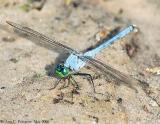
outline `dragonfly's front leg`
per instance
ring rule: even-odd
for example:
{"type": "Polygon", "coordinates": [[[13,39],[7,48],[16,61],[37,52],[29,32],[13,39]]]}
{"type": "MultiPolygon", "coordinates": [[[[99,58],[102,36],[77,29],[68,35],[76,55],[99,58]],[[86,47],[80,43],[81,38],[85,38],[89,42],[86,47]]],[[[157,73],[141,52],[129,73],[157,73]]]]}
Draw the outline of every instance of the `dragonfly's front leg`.
{"type": "Polygon", "coordinates": [[[68,77],[63,80],[67,80],[67,85],[66,83],[62,84],[64,85],[59,88],[59,89],[63,89],[69,87],[70,83],[71,83],[70,79],[71,77],[69,75],[68,77]]]}
{"type": "Polygon", "coordinates": [[[84,76],[88,78],[89,80],[89,82],[91,85],[94,93],[96,93],[95,87],[94,84],[93,79],[91,75],[92,74],[85,73],[81,73],[77,72],[79,73],[75,73],[72,75],[84,76]]]}
{"type": "MultiPolygon", "coordinates": [[[[74,75],[84,76],[88,77],[89,81],[90,85],[91,84],[93,91],[94,94],[98,94],[101,95],[106,96],[107,99],[108,97],[108,95],[104,95],[106,94],[96,92],[95,87],[92,76],[90,75],[92,74],[84,73],[78,73],[80,72],[73,74],[74,75]]],[[[98,99],[95,97],[94,95],[94,99],[98,99]]]]}
{"type": "Polygon", "coordinates": [[[72,75],[71,74],[70,79],[73,79],[71,80],[70,80],[73,86],[78,90],[80,89],[78,84],[76,80],[74,79],[72,75]],[[72,82],[73,80],[74,82],[75,83],[72,82]]]}

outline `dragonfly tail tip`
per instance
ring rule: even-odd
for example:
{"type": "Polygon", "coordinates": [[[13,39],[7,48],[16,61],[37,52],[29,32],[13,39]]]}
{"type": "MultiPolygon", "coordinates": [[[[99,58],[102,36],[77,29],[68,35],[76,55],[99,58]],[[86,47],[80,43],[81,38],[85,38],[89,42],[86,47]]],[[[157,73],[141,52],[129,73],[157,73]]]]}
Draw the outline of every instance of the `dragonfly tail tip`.
{"type": "Polygon", "coordinates": [[[133,30],[133,32],[138,32],[139,30],[140,29],[136,26],[138,25],[132,24],[133,30]]]}

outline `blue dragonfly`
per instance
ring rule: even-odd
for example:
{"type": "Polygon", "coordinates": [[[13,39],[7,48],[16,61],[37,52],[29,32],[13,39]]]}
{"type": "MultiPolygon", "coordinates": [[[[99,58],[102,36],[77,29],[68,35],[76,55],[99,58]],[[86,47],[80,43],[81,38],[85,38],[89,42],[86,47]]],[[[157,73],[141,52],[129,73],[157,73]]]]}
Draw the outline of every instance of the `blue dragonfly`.
{"type": "Polygon", "coordinates": [[[83,53],[77,51],[72,48],[61,43],[57,40],[56,39],[52,39],[32,29],[13,22],[9,21],[6,22],[13,27],[16,30],[20,31],[20,32],[38,40],[38,41],[48,45],[51,47],[60,49],[61,51],[64,50],[68,53],[69,53],[69,55],[65,62],[57,64],[54,73],[57,77],[58,79],[53,88],[50,88],[50,90],[56,88],[56,87],[60,82],[63,79],[68,79],[68,83],[67,85],[68,87],[71,81],[72,85],[78,89],[79,87],[78,83],[77,83],[73,77],[75,75],[83,76],[87,76],[91,85],[92,85],[93,91],[95,94],[96,92],[92,76],[90,74],[86,73],[80,73],[79,70],[87,64],[98,69],[104,76],[111,76],[119,82],[124,82],[122,83],[129,84],[132,88],[132,84],[135,84],[136,80],[117,70],[108,65],[105,64],[95,59],[94,59],[96,55],[100,53],[103,50],[108,47],[113,43],[124,37],[129,34],[129,33],[138,31],[137,27],[134,25],[130,25],[126,28],[118,33],[110,39],[105,41],[101,44],[94,48],[88,51],[83,53]]]}

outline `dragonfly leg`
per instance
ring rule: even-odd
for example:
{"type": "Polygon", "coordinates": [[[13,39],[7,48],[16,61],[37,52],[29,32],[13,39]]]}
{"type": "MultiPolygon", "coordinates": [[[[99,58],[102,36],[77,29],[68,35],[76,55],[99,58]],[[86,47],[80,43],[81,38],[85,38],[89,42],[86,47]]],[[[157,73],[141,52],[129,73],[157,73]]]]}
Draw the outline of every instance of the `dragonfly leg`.
{"type": "Polygon", "coordinates": [[[55,89],[62,79],[59,79],[59,81],[58,79],[54,85],[54,87],[53,87],[48,90],[52,90],[55,89]]]}
{"type": "Polygon", "coordinates": [[[95,87],[94,84],[93,79],[91,75],[92,74],[84,73],[78,73],[80,72],[74,74],[72,75],[84,76],[88,77],[89,81],[89,82],[91,85],[94,93],[96,93],[95,87]]]}
{"type": "Polygon", "coordinates": [[[64,85],[59,88],[62,89],[67,88],[70,84],[70,76],[64,79],[67,79],[67,85],[65,82],[64,85]]]}
{"type": "Polygon", "coordinates": [[[72,84],[76,89],[80,89],[79,86],[76,80],[73,78],[73,76],[70,76],[70,79],[72,79],[71,83],[72,83],[72,84]],[[74,81],[72,82],[72,81],[74,81]],[[74,83],[73,83],[74,82],[74,83]]]}
{"type": "MultiPolygon", "coordinates": [[[[86,76],[90,79],[89,83],[91,84],[93,91],[94,94],[98,94],[104,96],[106,96],[105,94],[96,92],[95,85],[94,87],[93,76],[92,78],[91,74],[85,73],[78,73],[80,72],[73,74],[74,75],[82,76],[86,76]]],[[[98,99],[95,97],[94,95],[94,99],[98,99]]],[[[109,96],[107,96],[107,97],[108,97],[109,96]]]]}

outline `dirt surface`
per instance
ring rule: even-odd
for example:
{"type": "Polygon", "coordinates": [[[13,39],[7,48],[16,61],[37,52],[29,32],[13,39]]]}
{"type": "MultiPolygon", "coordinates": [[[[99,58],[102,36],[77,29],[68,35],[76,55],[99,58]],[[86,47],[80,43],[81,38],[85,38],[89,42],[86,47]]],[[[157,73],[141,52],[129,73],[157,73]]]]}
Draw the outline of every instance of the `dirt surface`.
{"type": "Polygon", "coordinates": [[[0,123],[9,124],[13,123],[30,124],[38,123],[61,124],[109,124],[156,124],[160,123],[160,36],[160,0],[71,0],[0,0],[0,88],[0,123]],[[80,70],[83,72],[93,74],[96,91],[105,95],[96,94],[93,99],[92,89],[86,78],[76,76],[75,78],[80,86],[80,90],[75,90],[72,86],[59,90],[60,86],[64,84],[64,80],[55,90],[47,90],[53,87],[57,79],[55,77],[48,74],[55,66],[59,62],[65,61],[67,55],[60,50],[49,50],[43,47],[38,46],[31,41],[15,34],[10,26],[6,24],[6,20],[12,21],[29,27],[50,37],[54,37],[62,43],[67,45],[79,51],[83,51],[99,43],[99,34],[107,35],[111,32],[124,28],[129,24],[136,24],[139,29],[139,33],[133,33],[103,51],[95,58],[106,64],[110,65],[116,69],[140,81],[136,86],[137,92],[132,88],[118,82],[118,86],[115,81],[108,80],[95,69],[87,67],[80,70]]]}

